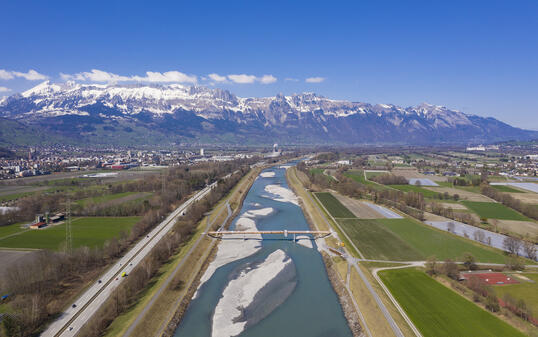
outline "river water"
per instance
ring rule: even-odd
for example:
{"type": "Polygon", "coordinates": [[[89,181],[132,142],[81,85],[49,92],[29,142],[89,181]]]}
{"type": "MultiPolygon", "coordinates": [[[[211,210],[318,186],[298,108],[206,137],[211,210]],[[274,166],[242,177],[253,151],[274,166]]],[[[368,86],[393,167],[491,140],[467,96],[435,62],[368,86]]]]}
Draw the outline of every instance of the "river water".
{"type": "MultiPolygon", "coordinates": [[[[307,245],[301,245],[281,236],[270,235],[261,240],[223,240],[219,245],[219,251],[213,263],[219,268],[205,274],[205,279],[191,303],[175,333],[175,337],[213,337],[228,336],[263,337],[271,336],[320,337],[352,336],[336,294],[329,281],[322,258],[314,241],[306,240],[307,245]],[[235,260],[225,250],[231,248],[240,252],[235,260]]],[[[258,230],[281,230],[286,229],[309,230],[308,225],[294,195],[290,191],[285,178],[285,167],[276,166],[263,171],[252,186],[245,199],[240,213],[231,225],[231,229],[240,228],[251,219],[258,230]]]]}

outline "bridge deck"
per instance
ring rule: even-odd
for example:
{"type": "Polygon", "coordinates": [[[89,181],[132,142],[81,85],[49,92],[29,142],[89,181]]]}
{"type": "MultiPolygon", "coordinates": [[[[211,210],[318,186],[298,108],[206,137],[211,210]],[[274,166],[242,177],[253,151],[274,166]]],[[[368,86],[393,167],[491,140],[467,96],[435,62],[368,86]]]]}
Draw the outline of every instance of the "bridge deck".
{"type": "Polygon", "coordinates": [[[300,234],[323,235],[329,235],[332,233],[329,231],[321,231],[299,230],[275,230],[271,231],[211,231],[206,234],[212,236],[235,235],[243,235],[247,234],[251,235],[252,234],[256,235],[271,234],[279,234],[283,235],[292,234],[300,234]]]}

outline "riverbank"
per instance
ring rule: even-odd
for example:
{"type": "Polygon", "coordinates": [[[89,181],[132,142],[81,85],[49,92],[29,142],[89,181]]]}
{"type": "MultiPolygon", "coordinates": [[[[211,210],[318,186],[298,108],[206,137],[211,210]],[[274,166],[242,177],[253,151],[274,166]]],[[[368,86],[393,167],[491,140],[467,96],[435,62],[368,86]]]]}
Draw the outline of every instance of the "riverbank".
{"type": "MultiPolygon", "coordinates": [[[[229,235],[240,235],[239,240],[226,237],[219,241],[219,251],[208,276],[189,306],[175,332],[176,337],[244,336],[256,337],[288,335],[293,336],[311,336],[320,335],[349,337],[353,335],[327,273],[322,257],[311,240],[302,239],[295,243],[283,234],[263,234],[263,241],[248,234],[244,236],[240,232],[229,235]],[[261,244],[261,248],[256,247],[254,254],[241,251],[245,241],[261,244]]],[[[231,225],[229,229],[242,230],[255,227],[261,231],[294,230],[308,230],[309,226],[298,203],[297,197],[288,186],[284,167],[275,165],[262,172],[251,187],[243,204],[240,214],[231,225]]]]}
{"type": "Polygon", "coordinates": [[[124,314],[118,317],[107,330],[105,336],[123,336],[136,337],[161,335],[173,318],[177,311],[181,311],[181,306],[187,306],[189,302],[183,302],[186,298],[190,299],[193,292],[190,286],[199,278],[200,270],[204,271],[206,261],[212,254],[213,240],[203,234],[208,224],[212,226],[219,226],[225,221],[229,224],[232,218],[228,211],[227,203],[238,205],[243,200],[241,196],[246,193],[261,169],[256,168],[247,173],[226,196],[222,198],[209,214],[198,223],[196,231],[175,256],[160,269],[151,285],[141,293],[137,303],[124,314]],[[198,242],[197,246],[190,254],[186,253],[198,242]]]}
{"type": "Polygon", "coordinates": [[[328,276],[333,288],[337,294],[345,316],[354,337],[359,337],[364,336],[363,330],[360,321],[359,315],[354,306],[353,301],[346,289],[346,286],[336,270],[336,269],[332,260],[325,252],[321,252],[328,276]]]}
{"type": "MultiPolygon", "coordinates": [[[[208,269],[214,261],[217,255],[219,244],[218,246],[219,241],[215,239],[211,239],[210,246],[210,252],[204,260],[202,265],[193,281],[191,283],[187,292],[183,297],[180,304],[175,311],[172,318],[168,323],[161,336],[166,337],[174,335],[175,331],[180,324],[189,305],[196,296],[198,290],[203,282],[208,269]]],[[[247,194],[253,184],[262,170],[262,168],[255,168],[248,174],[246,183],[242,183],[237,185],[232,192],[229,197],[224,200],[228,200],[231,205],[236,206],[232,213],[232,215],[226,219],[226,222],[222,224],[222,229],[228,229],[232,222],[238,215],[242,207],[247,194]],[[233,196],[235,192],[237,195],[233,196]]]]}
{"type": "MultiPolygon", "coordinates": [[[[330,256],[324,250],[327,244],[325,239],[319,239],[316,243],[322,257],[328,277],[333,289],[337,295],[340,305],[341,306],[348,324],[354,337],[364,336],[363,330],[360,322],[360,318],[359,314],[355,308],[349,293],[346,291],[346,287],[345,285],[339,276],[330,256]]],[[[290,170],[286,169],[286,179],[288,184],[294,193],[303,212],[306,220],[311,230],[319,230],[321,226],[317,226],[312,217],[313,215],[309,211],[306,204],[307,201],[300,197],[301,193],[297,189],[296,183],[289,178],[290,170]]],[[[323,230],[329,230],[328,226],[323,226],[323,230]]]]}

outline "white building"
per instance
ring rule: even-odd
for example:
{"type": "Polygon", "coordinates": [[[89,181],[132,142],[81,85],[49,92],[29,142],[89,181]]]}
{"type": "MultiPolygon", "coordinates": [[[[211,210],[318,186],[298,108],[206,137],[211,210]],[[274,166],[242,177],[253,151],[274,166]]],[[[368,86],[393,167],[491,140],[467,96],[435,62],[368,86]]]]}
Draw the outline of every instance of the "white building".
{"type": "Polygon", "coordinates": [[[486,149],[483,145],[479,145],[475,147],[468,147],[467,146],[466,151],[485,151],[486,149]]]}

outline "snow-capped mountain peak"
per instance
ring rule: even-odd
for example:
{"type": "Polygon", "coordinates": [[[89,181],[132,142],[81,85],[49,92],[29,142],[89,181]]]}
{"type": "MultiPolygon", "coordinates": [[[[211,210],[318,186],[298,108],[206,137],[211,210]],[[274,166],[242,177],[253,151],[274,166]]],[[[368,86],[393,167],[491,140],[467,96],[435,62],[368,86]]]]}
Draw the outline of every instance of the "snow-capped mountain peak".
{"type": "Polygon", "coordinates": [[[20,94],[16,94],[0,101],[0,116],[28,123],[37,123],[41,126],[50,124],[53,129],[60,125],[66,126],[65,121],[55,122],[60,118],[67,118],[68,122],[78,121],[72,127],[94,132],[98,127],[105,127],[109,130],[117,130],[117,124],[156,128],[152,132],[164,132],[194,128],[198,132],[210,129],[213,136],[220,127],[223,132],[255,133],[262,138],[274,133],[285,137],[324,142],[338,141],[347,143],[356,141],[379,142],[422,141],[430,138],[439,141],[468,141],[477,137],[482,140],[492,136],[500,137],[498,130],[504,129],[508,135],[529,134],[492,119],[487,119],[452,110],[442,106],[425,103],[405,108],[391,104],[372,104],[329,99],[314,93],[307,93],[288,95],[279,94],[273,97],[239,97],[226,90],[199,86],[186,86],[178,84],[82,84],[73,82],[55,83],[46,81],[20,94]],[[488,133],[491,127],[496,130],[494,136],[488,133]]]}

